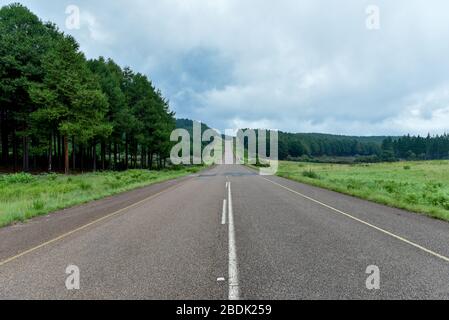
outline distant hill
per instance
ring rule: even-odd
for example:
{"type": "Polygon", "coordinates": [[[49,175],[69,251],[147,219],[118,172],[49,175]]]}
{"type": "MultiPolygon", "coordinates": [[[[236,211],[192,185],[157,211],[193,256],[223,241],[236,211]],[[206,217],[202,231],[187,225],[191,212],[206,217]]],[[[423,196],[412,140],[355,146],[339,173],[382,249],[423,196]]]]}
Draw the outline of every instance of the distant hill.
{"type": "MultiPolygon", "coordinates": [[[[382,152],[382,143],[388,136],[350,136],[315,133],[295,133],[279,132],[279,157],[281,160],[298,158],[303,157],[344,157],[367,156],[379,156],[382,152]]],[[[177,119],[177,128],[187,129],[192,134],[193,121],[188,119],[177,119]]],[[[202,132],[211,128],[206,124],[202,124],[202,132]]]]}
{"type": "Polygon", "coordinates": [[[382,151],[382,143],[386,137],[384,136],[375,136],[369,137],[361,136],[349,136],[313,133],[290,133],[280,132],[279,137],[279,157],[282,161],[284,159],[305,157],[347,157],[380,155],[382,151]]]}
{"type": "MultiPolygon", "coordinates": [[[[332,134],[314,133],[292,133],[299,136],[300,137],[314,137],[320,139],[326,139],[347,140],[356,140],[363,143],[375,143],[381,145],[382,143],[385,139],[391,137],[389,136],[356,136],[336,135],[332,134]]],[[[293,134],[291,133],[284,133],[283,131],[283,134],[293,134]]]]}
{"type": "MultiPolygon", "coordinates": [[[[193,122],[195,121],[188,119],[176,119],[176,128],[181,129],[183,129],[187,130],[192,136],[193,130],[193,122]]],[[[205,130],[211,129],[209,126],[203,123],[202,124],[202,132],[207,131],[205,130]]]]}
{"type": "MultiPolygon", "coordinates": [[[[190,139],[193,148],[193,125],[194,121],[189,119],[176,119],[176,128],[179,129],[184,129],[188,131],[190,135],[190,139]]],[[[210,129],[214,130],[207,125],[208,124],[201,123],[201,134],[210,129]]],[[[202,142],[202,148],[206,147],[209,143],[210,142],[202,142]]],[[[221,137],[224,138],[224,136],[221,137]]]]}

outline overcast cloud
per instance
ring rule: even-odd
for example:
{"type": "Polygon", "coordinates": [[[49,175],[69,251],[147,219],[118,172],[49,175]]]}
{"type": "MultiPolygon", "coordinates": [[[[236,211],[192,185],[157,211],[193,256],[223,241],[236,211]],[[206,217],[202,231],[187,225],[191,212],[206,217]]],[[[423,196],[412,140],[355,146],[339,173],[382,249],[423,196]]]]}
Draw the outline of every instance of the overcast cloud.
{"type": "MultiPolygon", "coordinates": [[[[136,0],[92,1],[29,0],[21,1],[44,20],[52,20],[63,30],[75,36],[88,58],[100,56],[111,57],[122,66],[129,65],[135,70],[147,74],[170,100],[172,108],[178,116],[200,120],[217,129],[241,127],[263,127],[295,132],[320,132],[362,135],[445,133],[449,131],[449,2],[445,0],[420,1],[415,0],[375,1],[347,0],[341,1],[308,0],[272,1],[252,0],[136,0]],[[65,26],[67,5],[77,5],[81,11],[81,26],[79,30],[67,30],[65,26]],[[366,25],[367,15],[365,11],[368,5],[377,5],[380,9],[380,30],[367,30],[366,25]]],[[[0,0],[3,5],[11,2],[0,0]]]]}

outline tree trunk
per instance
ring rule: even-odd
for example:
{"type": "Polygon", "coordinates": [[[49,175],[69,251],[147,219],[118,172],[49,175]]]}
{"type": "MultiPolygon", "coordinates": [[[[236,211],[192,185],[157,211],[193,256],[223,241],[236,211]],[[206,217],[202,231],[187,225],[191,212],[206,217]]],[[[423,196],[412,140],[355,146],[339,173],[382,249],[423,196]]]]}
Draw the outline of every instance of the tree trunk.
{"type": "Polygon", "coordinates": [[[146,151],[144,147],[142,145],[141,154],[141,167],[140,165],[141,169],[147,168],[146,167],[146,151]]]}
{"type": "Polygon", "coordinates": [[[72,169],[75,170],[76,168],[76,151],[75,142],[75,138],[73,135],[72,140],[72,163],[73,161],[72,169]]]}
{"type": "Polygon", "coordinates": [[[151,151],[149,151],[149,170],[152,170],[153,168],[153,152],[151,151]]]}
{"type": "Polygon", "coordinates": [[[97,166],[96,147],[96,143],[94,140],[92,148],[93,168],[93,172],[96,172],[97,166]]]}
{"type": "Polygon", "coordinates": [[[24,172],[28,172],[29,170],[29,137],[27,136],[23,136],[22,140],[23,142],[23,170],[24,172]]]}
{"type": "Polygon", "coordinates": [[[6,110],[3,110],[1,114],[1,134],[2,154],[2,162],[4,166],[8,166],[9,158],[9,142],[8,140],[9,136],[8,127],[7,114],[6,110]]]}
{"type": "Polygon", "coordinates": [[[14,128],[13,135],[13,171],[16,172],[17,172],[18,162],[18,150],[17,143],[16,132],[14,128]]]}
{"type": "Polygon", "coordinates": [[[118,161],[120,164],[121,160],[121,148],[119,143],[118,148],[118,161]]]}
{"type": "Polygon", "coordinates": [[[53,161],[54,163],[53,168],[57,170],[58,161],[57,148],[56,134],[53,134],[53,155],[54,161],[53,161]]]}
{"type": "Polygon", "coordinates": [[[53,154],[52,145],[52,136],[50,135],[49,151],[48,156],[48,172],[51,172],[52,170],[52,152],[53,154]]]}
{"type": "Polygon", "coordinates": [[[64,144],[64,172],[67,176],[69,173],[69,161],[68,140],[66,134],[63,138],[64,144]]]}
{"type": "Polygon", "coordinates": [[[109,146],[108,153],[109,153],[108,160],[109,161],[108,166],[109,170],[113,169],[112,168],[112,142],[109,142],[109,146]]]}
{"type": "Polygon", "coordinates": [[[128,138],[126,138],[125,145],[125,169],[128,170],[128,154],[129,150],[127,149],[129,149],[128,138]]]}
{"type": "Polygon", "coordinates": [[[58,155],[58,168],[61,169],[62,169],[62,156],[61,141],[61,137],[59,132],[58,131],[57,138],[58,155]]]}
{"type": "Polygon", "coordinates": [[[133,157],[134,158],[133,161],[133,168],[136,169],[137,167],[137,159],[138,151],[138,147],[136,144],[133,157]]]}
{"type": "Polygon", "coordinates": [[[117,143],[114,143],[114,169],[118,168],[117,167],[117,158],[118,148],[117,143]]]}
{"type": "Polygon", "coordinates": [[[84,147],[82,146],[80,146],[80,158],[81,163],[80,165],[82,174],[84,171],[84,147]]]}
{"type": "Polygon", "coordinates": [[[101,144],[101,151],[102,167],[103,172],[105,170],[105,166],[106,150],[106,145],[104,141],[102,141],[101,144]]]}

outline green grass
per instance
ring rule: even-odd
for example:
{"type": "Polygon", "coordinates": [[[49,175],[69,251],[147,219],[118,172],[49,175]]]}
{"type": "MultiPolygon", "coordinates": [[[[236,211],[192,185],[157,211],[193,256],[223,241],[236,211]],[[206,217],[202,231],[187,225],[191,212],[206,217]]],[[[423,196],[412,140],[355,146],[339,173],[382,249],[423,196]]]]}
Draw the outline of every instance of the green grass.
{"type": "Polygon", "coordinates": [[[340,165],[336,164],[321,164],[290,162],[281,162],[279,168],[278,175],[282,177],[317,186],[395,207],[425,214],[438,219],[449,221],[449,161],[422,161],[420,162],[406,162],[371,164],[340,165]]]}
{"type": "Polygon", "coordinates": [[[199,171],[201,167],[195,166],[193,167],[180,167],[176,169],[160,171],[136,170],[131,170],[124,172],[107,172],[68,176],[53,174],[46,174],[37,176],[23,173],[7,175],[0,175],[0,228],[15,222],[24,221],[30,218],[77,205],[152,184],[188,175],[199,171]]]}

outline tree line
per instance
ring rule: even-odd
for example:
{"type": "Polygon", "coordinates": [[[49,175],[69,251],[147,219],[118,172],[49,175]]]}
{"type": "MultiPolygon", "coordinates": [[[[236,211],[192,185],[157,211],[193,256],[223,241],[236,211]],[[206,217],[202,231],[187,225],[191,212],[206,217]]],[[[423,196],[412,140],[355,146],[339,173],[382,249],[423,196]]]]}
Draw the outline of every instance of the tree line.
{"type": "Polygon", "coordinates": [[[62,32],[53,23],[45,23],[25,7],[19,4],[11,4],[0,9],[0,121],[1,165],[17,171],[41,170],[56,171],[83,170],[143,168],[164,167],[171,148],[170,133],[175,127],[174,113],[169,110],[169,103],[146,76],[127,68],[123,69],[111,59],[100,58],[88,61],[73,37],[62,32]]]}
{"type": "Polygon", "coordinates": [[[429,135],[425,137],[408,135],[400,137],[359,137],[343,136],[323,134],[294,134],[281,132],[279,135],[279,156],[280,160],[305,160],[316,161],[321,157],[353,157],[355,162],[373,162],[407,160],[426,160],[449,159],[449,135],[447,134],[433,136],[429,135]]]}
{"type": "Polygon", "coordinates": [[[390,138],[385,139],[382,144],[383,157],[392,160],[400,159],[409,160],[426,160],[445,159],[449,159],[449,135],[445,134],[441,135],[423,137],[419,136],[412,136],[408,135],[396,139],[390,138]]]}
{"type": "Polygon", "coordinates": [[[296,134],[281,132],[279,134],[279,156],[280,160],[290,160],[321,157],[325,156],[330,157],[365,156],[381,155],[381,145],[383,137],[357,137],[343,136],[324,134],[296,134]]]}

